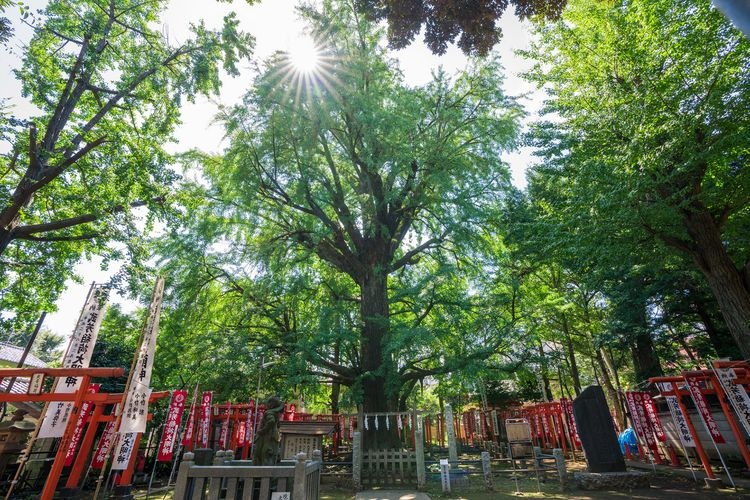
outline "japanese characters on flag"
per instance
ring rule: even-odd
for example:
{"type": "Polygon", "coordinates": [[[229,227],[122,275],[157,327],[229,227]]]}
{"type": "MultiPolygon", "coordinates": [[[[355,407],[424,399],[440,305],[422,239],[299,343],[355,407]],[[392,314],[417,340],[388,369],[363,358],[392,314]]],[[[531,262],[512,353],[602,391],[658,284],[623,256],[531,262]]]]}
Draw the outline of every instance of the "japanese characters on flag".
{"type": "Polygon", "coordinates": [[[226,451],[228,443],[229,427],[229,423],[231,416],[231,404],[232,403],[228,402],[228,407],[226,413],[226,419],[222,423],[220,431],[219,440],[219,448],[226,451]]]}
{"type": "Polygon", "coordinates": [[[213,391],[204,391],[201,400],[201,411],[198,432],[198,437],[197,441],[200,447],[208,449],[211,418],[211,407],[213,391]]]}
{"type": "Polygon", "coordinates": [[[112,443],[112,441],[115,435],[114,430],[116,422],[111,420],[105,427],[104,431],[98,445],[93,459],[91,465],[92,469],[101,469],[104,465],[112,443]]]}
{"type": "Polygon", "coordinates": [[[173,392],[158,451],[157,461],[171,461],[173,453],[174,446],[177,441],[178,431],[185,405],[187,394],[187,390],[176,390],[173,392]]]}
{"type": "Polygon", "coordinates": [[[707,401],[701,391],[700,385],[701,379],[696,377],[685,375],[684,378],[687,384],[687,387],[705,426],[714,443],[719,444],[723,444],[727,441],[720,432],[711,412],[710,408],[707,401]]]}
{"type": "MultiPolygon", "coordinates": [[[[69,347],[63,360],[63,368],[87,368],[89,365],[105,310],[109,289],[101,285],[92,285],[77,324],[70,339],[69,347]]],[[[38,434],[38,438],[62,437],[73,409],[73,402],[50,402],[38,434]]],[[[56,380],[54,392],[67,394],[76,392],[81,383],[81,377],[71,377],[56,380]]]]}
{"type": "Polygon", "coordinates": [[[667,438],[660,420],[658,416],[657,410],[650,393],[642,392],[642,402],[651,427],[658,441],[666,442],[667,438]]]}
{"type": "Polygon", "coordinates": [[[150,382],[153,366],[155,348],[159,325],[159,321],[165,280],[158,276],[154,289],[147,319],[143,327],[142,340],[126,397],[124,410],[118,433],[145,432],[147,421],[149,397],[151,393],[150,382]]]}
{"type": "Polygon", "coordinates": [[[119,438],[113,454],[111,470],[126,470],[133,452],[137,434],[136,432],[128,432],[124,433],[118,434],[119,438]]]}
{"type": "Polygon", "coordinates": [[[733,368],[715,368],[715,370],[718,380],[747,433],[750,434],[750,399],[744,386],[740,384],[735,384],[734,381],[737,377],[733,368]]]}
{"type": "MultiPolygon", "coordinates": [[[[678,436],[684,447],[695,447],[695,443],[691,434],[684,414],[683,414],[676,396],[672,395],[664,395],[673,420],[677,429],[678,436]]],[[[672,390],[672,384],[668,382],[657,384],[662,393],[671,392],[672,390]]]]}
{"type": "MultiPolygon", "coordinates": [[[[94,406],[92,402],[84,401],[79,412],[78,417],[72,438],[65,457],[65,466],[71,466],[73,462],[79,442],[85,426],[88,421],[92,407],[94,406]]],[[[97,393],[100,388],[100,384],[90,384],[88,390],[89,393],[97,393]]]]}
{"type": "Polygon", "coordinates": [[[238,424],[237,435],[237,445],[241,447],[245,445],[246,441],[246,422],[241,420],[238,424]]]}
{"type": "Polygon", "coordinates": [[[581,444],[577,429],[577,426],[574,418],[572,402],[564,397],[561,402],[562,409],[566,415],[570,428],[571,436],[576,445],[580,446],[581,444]]]}
{"type": "Polygon", "coordinates": [[[641,393],[637,392],[625,391],[626,401],[635,429],[636,435],[645,440],[649,448],[653,449],[657,446],[648,423],[642,403],[642,398],[641,393]]]}
{"type": "Polygon", "coordinates": [[[195,423],[195,417],[196,403],[198,391],[198,386],[197,384],[194,392],[192,401],[188,416],[182,441],[182,446],[187,446],[191,445],[193,439],[195,423]]]}

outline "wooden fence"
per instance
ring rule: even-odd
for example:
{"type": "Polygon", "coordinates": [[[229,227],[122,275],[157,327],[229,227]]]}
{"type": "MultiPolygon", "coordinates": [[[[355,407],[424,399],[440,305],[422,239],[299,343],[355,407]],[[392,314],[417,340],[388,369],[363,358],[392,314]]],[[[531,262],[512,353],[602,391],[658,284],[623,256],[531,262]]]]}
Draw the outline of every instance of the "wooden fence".
{"type": "Polygon", "coordinates": [[[317,460],[307,460],[304,453],[297,454],[296,460],[288,465],[264,466],[239,465],[237,461],[208,466],[198,466],[193,463],[193,453],[186,453],[180,466],[174,493],[174,500],[218,500],[222,498],[229,500],[252,500],[254,488],[259,490],[259,496],[255,496],[255,500],[270,500],[272,489],[277,492],[290,491],[292,500],[318,500],[321,469],[321,462],[317,460]]]}
{"type": "Polygon", "coordinates": [[[416,455],[414,451],[393,449],[391,450],[372,450],[364,452],[362,458],[363,465],[362,482],[369,486],[391,486],[406,485],[415,486],[417,481],[416,455]]]}

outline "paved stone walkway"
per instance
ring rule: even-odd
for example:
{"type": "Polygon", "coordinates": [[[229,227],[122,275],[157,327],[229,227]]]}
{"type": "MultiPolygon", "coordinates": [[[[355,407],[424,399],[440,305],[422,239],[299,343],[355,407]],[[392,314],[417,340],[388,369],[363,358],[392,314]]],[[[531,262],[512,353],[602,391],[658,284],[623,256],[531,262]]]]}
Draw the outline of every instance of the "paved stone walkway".
{"type": "Polygon", "coordinates": [[[432,500],[426,493],[402,490],[368,490],[366,491],[358,492],[354,500],[432,500]]]}

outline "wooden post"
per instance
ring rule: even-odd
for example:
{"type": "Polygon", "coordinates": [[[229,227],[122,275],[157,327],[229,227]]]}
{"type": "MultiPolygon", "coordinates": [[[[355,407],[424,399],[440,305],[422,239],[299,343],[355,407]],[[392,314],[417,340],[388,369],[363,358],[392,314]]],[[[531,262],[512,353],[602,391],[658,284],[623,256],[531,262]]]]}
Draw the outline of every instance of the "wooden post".
{"type": "Polygon", "coordinates": [[[101,416],[105,408],[105,404],[96,404],[94,410],[93,414],[89,420],[87,430],[81,443],[69,476],[66,484],[66,488],[77,488],[81,476],[86,465],[90,450],[93,444],[101,416]]]}
{"type": "Polygon", "coordinates": [[[454,420],[452,408],[450,404],[446,402],[445,407],[445,416],[444,420],[447,432],[449,453],[449,459],[451,467],[456,467],[458,461],[456,443],[456,438],[454,426],[454,420]]]}
{"type": "Polygon", "coordinates": [[[415,442],[415,448],[417,475],[417,489],[421,490],[425,487],[426,479],[425,461],[424,452],[424,434],[422,429],[418,429],[415,434],[416,437],[415,442]]]}
{"type": "Polygon", "coordinates": [[[481,459],[484,478],[485,488],[489,491],[493,491],[493,480],[491,468],[491,463],[490,456],[489,452],[485,451],[481,453],[481,459]]]}
{"type": "Polygon", "coordinates": [[[557,470],[562,491],[566,491],[568,484],[568,478],[564,455],[562,449],[556,448],[553,451],[553,455],[555,459],[555,463],[557,470]]]}
{"type": "Polygon", "coordinates": [[[362,436],[360,431],[355,431],[353,434],[352,453],[353,461],[353,480],[355,491],[361,491],[362,487],[362,481],[361,477],[362,471],[362,436]]]}
{"type": "Polygon", "coordinates": [[[302,452],[296,455],[296,460],[293,484],[293,498],[298,500],[306,498],[306,454],[302,452]]]}
{"type": "Polygon", "coordinates": [[[174,491],[174,500],[182,500],[187,497],[188,473],[189,469],[194,465],[194,454],[188,451],[184,455],[183,460],[180,465],[174,491]]]}
{"type": "Polygon", "coordinates": [[[677,388],[677,383],[671,383],[672,390],[670,395],[675,395],[679,406],[694,442],[696,451],[698,454],[708,478],[711,479],[716,479],[712,469],[709,458],[706,454],[693,423],[688,413],[688,411],[677,388]]]}

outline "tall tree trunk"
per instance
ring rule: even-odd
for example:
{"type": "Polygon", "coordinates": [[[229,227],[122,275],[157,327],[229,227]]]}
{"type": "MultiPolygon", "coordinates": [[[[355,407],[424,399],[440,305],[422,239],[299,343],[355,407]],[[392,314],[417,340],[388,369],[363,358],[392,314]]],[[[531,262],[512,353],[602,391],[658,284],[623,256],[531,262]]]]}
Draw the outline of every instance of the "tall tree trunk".
{"type": "Polygon", "coordinates": [[[663,374],[659,359],[655,351],[653,340],[650,333],[646,330],[641,330],[636,336],[631,343],[631,352],[634,365],[635,378],[637,382],[641,382],[651,377],[664,375],[663,374]]]}
{"type": "Polygon", "coordinates": [[[582,389],[580,380],[580,376],[575,354],[573,343],[570,332],[567,316],[563,312],[562,317],[562,324],[566,342],[567,356],[569,360],[570,368],[574,389],[576,396],[580,394],[582,389]]]}
{"type": "MultiPolygon", "coordinates": [[[[388,278],[383,265],[372,265],[360,283],[361,295],[361,315],[363,324],[361,334],[361,364],[362,374],[363,408],[365,414],[392,411],[397,411],[398,394],[389,393],[387,383],[389,376],[393,375],[392,362],[390,358],[384,351],[384,345],[389,328],[389,309],[387,283],[388,278]]],[[[364,445],[366,449],[383,449],[396,447],[398,443],[398,434],[371,426],[364,431],[364,445]]]]}
{"type": "MultiPolygon", "coordinates": [[[[332,383],[330,400],[331,406],[331,413],[335,415],[339,413],[340,386],[339,382],[334,381],[332,383]]],[[[338,365],[340,361],[340,341],[336,341],[334,347],[333,358],[333,362],[338,365]]]]}
{"type": "Polygon", "coordinates": [[[619,429],[625,429],[625,417],[620,400],[618,392],[613,383],[610,371],[604,358],[604,354],[601,349],[595,349],[595,358],[599,367],[599,370],[602,374],[601,378],[611,405],[614,406],[615,412],[615,417],[617,421],[619,429]]]}
{"type": "Polygon", "coordinates": [[[540,340],[538,344],[538,350],[540,358],[540,366],[541,368],[539,376],[541,381],[540,388],[542,393],[542,397],[543,401],[551,401],[552,397],[547,367],[547,363],[542,341],[540,340]]]}
{"type": "Polygon", "coordinates": [[[698,316],[713,347],[719,357],[735,357],[739,351],[739,347],[724,323],[719,318],[717,322],[708,305],[705,301],[699,299],[694,302],[695,309],[698,316]]]}
{"type": "Polygon", "coordinates": [[[695,263],[705,276],[732,336],[739,347],[742,358],[750,358],[750,294],[743,280],[743,272],[738,269],[727,252],[722,240],[720,228],[707,209],[699,205],[694,210],[685,212],[683,219],[687,230],[696,248],[691,254],[695,263]]]}

